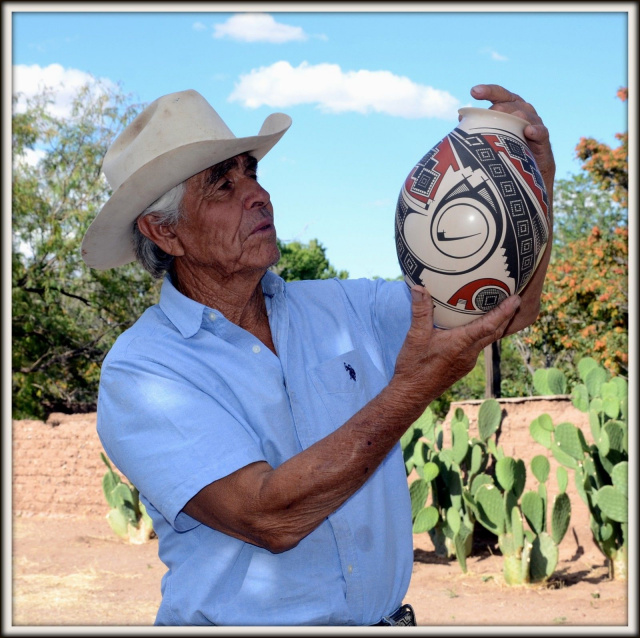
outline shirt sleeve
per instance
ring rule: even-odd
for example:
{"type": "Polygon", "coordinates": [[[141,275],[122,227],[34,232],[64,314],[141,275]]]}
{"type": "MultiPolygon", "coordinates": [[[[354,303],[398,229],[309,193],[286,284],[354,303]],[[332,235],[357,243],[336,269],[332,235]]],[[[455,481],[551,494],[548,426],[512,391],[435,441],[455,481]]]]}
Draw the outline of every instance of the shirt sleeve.
{"type": "Polygon", "coordinates": [[[178,532],[194,527],[199,523],[181,511],[185,504],[205,486],[251,463],[266,460],[254,432],[214,399],[165,364],[139,355],[106,359],[101,376],[98,405],[98,433],[107,455],[126,477],[178,532]]]}

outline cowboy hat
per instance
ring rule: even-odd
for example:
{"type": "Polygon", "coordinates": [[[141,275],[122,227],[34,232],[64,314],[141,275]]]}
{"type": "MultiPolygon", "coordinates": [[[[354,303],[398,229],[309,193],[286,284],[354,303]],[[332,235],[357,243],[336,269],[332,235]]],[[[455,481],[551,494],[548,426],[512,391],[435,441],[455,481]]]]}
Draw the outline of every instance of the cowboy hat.
{"type": "Polygon", "coordinates": [[[90,225],[83,239],[81,251],[83,259],[88,266],[102,270],[126,264],[136,259],[132,238],[133,222],[146,208],[169,190],[190,177],[213,165],[242,153],[248,153],[260,160],[279,140],[292,123],[288,115],[277,113],[267,116],[257,136],[236,138],[210,104],[195,90],[187,90],[160,97],[145,108],[116,139],[105,155],[102,169],[113,193],[90,225]]]}

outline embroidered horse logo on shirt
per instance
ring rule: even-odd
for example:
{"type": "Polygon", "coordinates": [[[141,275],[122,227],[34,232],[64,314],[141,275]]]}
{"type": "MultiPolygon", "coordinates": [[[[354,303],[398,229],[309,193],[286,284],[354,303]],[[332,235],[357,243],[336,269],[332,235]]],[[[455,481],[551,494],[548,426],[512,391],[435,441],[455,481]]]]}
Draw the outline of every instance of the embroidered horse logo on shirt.
{"type": "Polygon", "coordinates": [[[348,373],[351,380],[355,382],[356,380],[356,373],[352,366],[344,361],[344,365],[345,369],[348,373]]]}

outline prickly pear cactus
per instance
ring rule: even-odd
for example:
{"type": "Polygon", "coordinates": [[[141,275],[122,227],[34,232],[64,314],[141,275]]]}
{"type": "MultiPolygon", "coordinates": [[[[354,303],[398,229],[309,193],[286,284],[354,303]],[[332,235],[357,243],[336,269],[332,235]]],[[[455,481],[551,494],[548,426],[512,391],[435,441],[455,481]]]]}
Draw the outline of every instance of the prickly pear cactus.
{"type": "MultiPolygon", "coordinates": [[[[592,358],[586,357],[579,362],[578,367],[581,382],[574,385],[570,394],[574,407],[589,415],[589,427],[593,444],[588,444],[581,429],[570,423],[561,423],[554,427],[548,415],[542,415],[530,424],[530,433],[537,442],[549,449],[561,468],[573,470],[578,494],[587,505],[590,513],[590,525],[594,541],[608,561],[610,577],[616,579],[627,579],[628,515],[628,386],[626,380],[620,377],[613,377],[592,358]]],[[[560,517],[564,503],[559,503],[557,516],[560,517]]]]}
{"type": "Polygon", "coordinates": [[[503,558],[503,576],[508,585],[524,585],[548,580],[556,569],[559,553],[558,547],[568,529],[571,512],[569,497],[565,494],[566,482],[559,476],[560,492],[553,501],[550,533],[547,521],[547,491],[545,482],[548,478],[550,468],[548,459],[540,455],[531,461],[532,471],[539,482],[538,491],[529,490],[523,494],[526,481],[526,469],[523,461],[502,455],[495,463],[495,481],[478,478],[472,487],[471,504],[477,521],[498,537],[498,542],[503,558]],[[525,520],[529,529],[523,528],[525,520]]]}
{"type": "MultiPolygon", "coordinates": [[[[553,575],[558,559],[558,546],[568,527],[570,515],[570,504],[565,493],[566,481],[559,480],[561,492],[554,501],[551,526],[547,526],[547,492],[545,483],[550,473],[549,460],[541,455],[536,459],[532,470],[539,482],[538,491],[524,493],[526,481],[526,467],[522,460],[507,456],[495,440],[502,418],[502,408],[496,399],[488,399],[481,404],[478,414],[478,438],[469,437],[469,420],[459,407],[454,413],[450,424],[451,446],[444,445],[443,426],[435,421],[429,409],[409,429],[401,441],[407,473],[415,471],[419,477],[410,484],[414,534],[428,532],[438,555],[456,559],[466,572],[466,559],[471,553],[474,528],[477,522],[495,535],[503,557],[503,574],[506,582],[511,585],[543,581],[553,575]],[[526,520],[529,529],[523,528],[526,520]]],[[[550,445],[554,427],[550,420],[540,419],[541,439],[550,445]]]]}
{"type": "Polygon", "coordinates": [[[552,368],[539,369],[534,372],[533,379],[533,385],[538,394],[543,396],[562,395],[566,394],[567,388],[567,382],[566,377],[562,371],[556,368],[552,368]]]}
{"type": "Polygon", "coordinates": [[[429,533],[437,554],[444,557],[457,559],[463,571],[467,571],[466,560],[472,549],[475,520],[466,495],[473,481],[485,471],[489,460],[486,444],[481,440],[469,438],[469,420],[461,409],[455,411],[451,424],[451,446],[446,446],[442,424],[436,423],[433,413],[428,409],[409,429],[401,440],[407,474],[415,471],[419,478],[411,482],[410,489],[414,533],[429,533]]]}
{"type": "Polygon", "coordinates": [[[103,493],[108,504],[111,508],[106,517],[112,530],[120,537],[134,544],[141,544],[152,538],[154,534],[152,521],[139,497],[138,491],[135,487],[122,482],[120,478],[113,470],[105,455],[101,452],[101,457],[108,469],[102,480],[103,493]]]}

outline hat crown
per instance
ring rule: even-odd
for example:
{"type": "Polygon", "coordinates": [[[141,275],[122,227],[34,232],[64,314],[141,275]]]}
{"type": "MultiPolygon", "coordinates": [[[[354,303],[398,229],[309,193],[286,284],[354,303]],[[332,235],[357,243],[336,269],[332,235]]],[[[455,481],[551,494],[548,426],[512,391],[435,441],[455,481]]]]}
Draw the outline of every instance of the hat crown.
{"type": "Polygon", "coordinates": [[[236,138],[212,106],[196,90],[187,90],[166,95],[149,104],[127,127],[114,142],[105,155],[102,168],[110,186],[115,191],[135,172],[153,160],[179,147],[207,140],[232,140],[236,138]]]}

